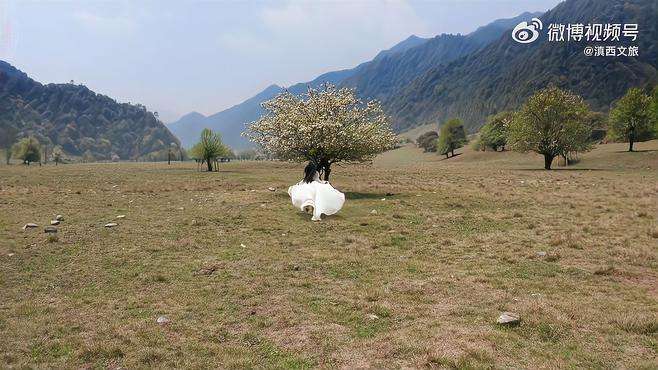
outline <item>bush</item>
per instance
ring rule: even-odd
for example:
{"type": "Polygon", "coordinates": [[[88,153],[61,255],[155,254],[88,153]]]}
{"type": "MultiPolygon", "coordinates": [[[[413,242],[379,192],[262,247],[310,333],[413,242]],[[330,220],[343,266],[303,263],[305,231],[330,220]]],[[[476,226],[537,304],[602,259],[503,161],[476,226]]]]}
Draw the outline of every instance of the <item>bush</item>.
{"type": "Polygon", "coordinates": [[[438,137],[438,133],[435,131],[430,131],[423,134],[417,138],[416,142],[418,146],[424,150],[424,152],[436,152],[436,145],[438,137]]]}
{"type": "Polygon", "coordinates": [[[29,165],[32,162],[39,162],[41,155],[40,143],[33,137],[27,137],[29,138],[24,138],[14,145],[13,148],[14,156],[20,159],[25,163],[29,165]]]}
{"type": "Polygon", "coordinates": [[[502,112],[488,118],[488,122],[481,128],[480,132],[478,148],[482,150],[489,148],[495,151],[501,149],[504,151],[507,144],[508,129],[514,117],[514,113],[510,112],[502,112]]]}

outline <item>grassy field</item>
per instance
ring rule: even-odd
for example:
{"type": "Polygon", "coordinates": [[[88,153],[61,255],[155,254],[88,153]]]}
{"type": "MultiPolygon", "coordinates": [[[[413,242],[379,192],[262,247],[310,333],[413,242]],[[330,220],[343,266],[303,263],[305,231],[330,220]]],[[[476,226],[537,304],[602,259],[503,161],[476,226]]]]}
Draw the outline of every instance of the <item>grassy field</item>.
{"type": "Polygon", "coordinates": [[[625,153],[623,144],[602,145],[565,170],[543,171],[541,157],[514,153],[466,152],[448,161],[410,146],[383,154],[370,166],[335,167],[331,184],[347,194],[343,211],[318,223],[292,208],[286,189],[301,176],[302,165],[272,162],[222,163],[220,173],[196,173],[194,164],[132,163],[0,167],[0,367],[293,367],[365,367],[512,368],[607,367],[657,368],[658,345],[658,141],[638,144],[639,153],[625,153]],[[495,322],[501,311],[519,312],[522,321],[518,327],[499,327],[495,322]],[[57,238],[49,237],[42,228],[57,214],[64,215],[57,238]],[[21,230],[27,222],[37,222],[40,228],[21,230]],[[171,320],[167,325],[155,323],[162,314],[171,320]],[[102,227],[112,220],[118,227],[102,227]]]}

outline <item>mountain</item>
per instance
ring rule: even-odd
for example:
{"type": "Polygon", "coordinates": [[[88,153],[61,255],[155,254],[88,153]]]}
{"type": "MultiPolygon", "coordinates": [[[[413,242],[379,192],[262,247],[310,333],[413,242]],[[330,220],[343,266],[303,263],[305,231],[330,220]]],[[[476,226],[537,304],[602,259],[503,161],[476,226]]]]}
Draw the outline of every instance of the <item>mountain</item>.
{"type": "Polygon", "coordinates": [[[35,136],[42,144],[60,145],[66,154],[92,156],[97,159],[111,159],[115,154],[122,159],[145,158],[157,159],[166,156],[166,151],[171,143],[179,144],[179,140],[150,112],[143,106],[117,102],[109,97],[95,93],[84,86],[69,84],[50,84],[44,85],[31,79],[28,75],[5,62],[0,60],[0,127],[14,127],[18,132],[18,137],[35,136]]]}
{"type": "Polygon", "coordinates": [[[360,66],[355,68],[329,72],[321,75],[309,82],[295,84],[285,89],[277,85],[271,85],[256,95],[232,107],[204,118],[204,115],[190,113],[185,115],[178,120],[167,125],[180,139],[184,147],[192,147],[198,140],[201,132],[205,127],[221,133],[223,142],[236,151],[252,148],[253,144],[240,135],[245,129],[245,125],[260,118],[264,111],[261,106],[262,103],[273,98],[280,93],[287,90],[296,95],[305,93],[308,87],[317,87],[324,83],[330,83],[336,85],[346,78],[352,76],[360,66]]]}
{"type": "Polygon", "coordinates": [[[377,60],[387,56],[393,55],[394,54],[403,52],[409,49],[420,45],[424,43],[429,40],[426,38],[422,38],[415,35],[411,35],[406,39],[390,48],[391,49],[384,50],[378,53],[373,60],[377,60]]]}
{"type": "MultiPolygon", "coordinates": [[[[443,34],[428,40],[424,39],[415,45],[402,50],[397,53],[381,53],[371,62],[362,67],[358,72],[343,81],[341,85],[355,89],[362,98],[381,100],[384,105],[400,90],[413,80],[429,70],[438,66],[447,64],[459,58],[474,52],[482,48],[500,37],[507,30],[513,27],[521,21],[541,15],[541,13],[524,13],[516,17],[505,19],[500,19],[479,28],[475,31],[467,35],[461,35],[443,34]]],[[[415,39],[409,38],[402,43],[406,43],[415,39]]]]}
{"type": "Polygon", "coordinates": [[[503,36],[482,49],[455,60],[451,63],[434,67],[412,80],[387,101],[386,110],[392,116],[395,129],[401,131],[429,122],[442,122],[451,117],[460,117],[472,132],[481,126],[488,115],[503,110],[516,109],[534,92],[551,84],[570,90],[584,97],[593,110],[607,111],[611,103],[625,93],[629,87],[655,85],[658,81],[658,35],[656,28],[658,21],[657,2],[653,0],[568,0],[561,3],[540,18],[544,26],[541,37],[533,43],[521,44],[512,40],[510,33],[505,32],[503,36]],[[636,44],[623,38],[620,42],[597,43],[601,45],[627,46],[634,44],[639,47],[639,57],[589,57],[584,55],[584,47],[596,44],[585,42],[549,42],[546,37],[547,26],[554,23],[560,24],[581,23],[638,23],[639,34],[636,44]]]}
{"type": "Polygon", "coordinates": [[[188,148],[194,145],[199,139],[200,133],[205,127],[221,133],[223,142],[235,150],[241,150],[249,148],[251,146],[249,141],[241,136],[242,131],[244,131],[244,124],[257,119],[262,113],[261,103],[274,97],[284,89],[276,85],[271,85],[253,97],[246,100],[225,110],[206,117],[198,113],[191,113],[184,116],[179,120],[168,125],[172,132],[180,138],[183,146],[188,148]]]}
{"type": "MultiPolygon", "coordinates": [[[[321,75],[310,81],[292,85],[285,89],[276,85],[270,86],[253,97],[230,108],[207,117],[195,112],[187,114],[175,122],[168,125],[174,134],[178,136],[185,147],[190,147],[196,143],[203,128],[209,128],[222,134],[223,141],[233,149],[239,151],[253,147],[253,144],[241,136],[246,124],[255,121],[264,113],[260,104],[274,97],[285,90],[297,95],[304,94],[309,87],[317,87],[325,83],[337,85],[361,71],[370,62],[366,62],[359,65],[355,68],[329,72],[321,75]]],[[[412,36],[387,50],[380,52],[373,60],[405,51],[421,44],[428,40],[416,36],[412,36]]]]}
{"type": "MultiPolygon", "coordinates": [[[[413,35],[390,48],[379,52],[371,61],[365,62],[351,69],[329,72],[319,76],[311,81],[295,84],[286,89],[290,92],[297,95],[305,93],[308,87],[316,87],[327,82],[344,87],[355,88],[361,97],[380,99],[385,103],[392,95],[414,79],[432,68],[452,61],[482,48],[499,37],[507,30],[523,20],[537,16],[542,13],[524,13],[517,17],[497,20],[480,28],[468,35],[451,35],[445,34],[429,39],[423,38],[413,35]]],[[[275,94],[270,94],[272,86],[250,99],[226,110],[205,118],[199,117],[193,121],[181,119],[169,125],[170,129],[182,139],[183,145],[189,147],[197,141],[200,131],[205,127],[219,131],[228,145],[237,150],[249,148],[253,145],[239,135],[244,129],[245,124],[256,120],[264,113],[260,106],[262,102],[271,98],[283,90],[279,86],[275,94]]]]}

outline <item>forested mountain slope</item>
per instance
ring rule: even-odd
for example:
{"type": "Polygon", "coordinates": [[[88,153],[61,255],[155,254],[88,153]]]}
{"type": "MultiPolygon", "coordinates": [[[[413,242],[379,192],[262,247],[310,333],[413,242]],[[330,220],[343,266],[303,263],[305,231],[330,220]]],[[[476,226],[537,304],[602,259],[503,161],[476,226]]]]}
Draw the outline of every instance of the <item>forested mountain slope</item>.
{"type": "Polygon", "coordinates": [[[179,145],[179,140],[150,112],[143,106],[117,102],[109,97],[95,93],[84,86],[71,84],[50,84],[44,85],[30,78],[24,73],[4,61],[0,61],[0,127],[14,127],[18,132],[18,137],[34,136],[43,144],[52,146],[60,145],[67,154],[92,156],[96,159],[110,159],[115,156],[125,159],[162,157],[171,143],[179,145]]]}

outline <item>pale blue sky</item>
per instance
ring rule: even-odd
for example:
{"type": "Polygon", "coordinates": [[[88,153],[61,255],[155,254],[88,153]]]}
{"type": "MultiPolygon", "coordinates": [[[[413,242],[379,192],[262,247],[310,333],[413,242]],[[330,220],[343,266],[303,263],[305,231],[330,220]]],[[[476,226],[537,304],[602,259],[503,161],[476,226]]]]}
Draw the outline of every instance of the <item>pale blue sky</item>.
{"type": "Polygon", "coordinates": [[[559,0],[537,0],[335,1],[181,1],[76,1],[60,2],[48,1],[0,0],[0,59],[8,61],[41,83],[73,81],[119,100],[145,104],[149,110],[160,111],[162,120],[171,121],[190,111],[211,114],[244,100],[273,83],[284,86],[310,80],[323,72],[355,66],[412,34],[427,37],[442,33],[467,33],[495,19],[513,17],[525,11],[545,11],[555,6],[559,0]]]}

